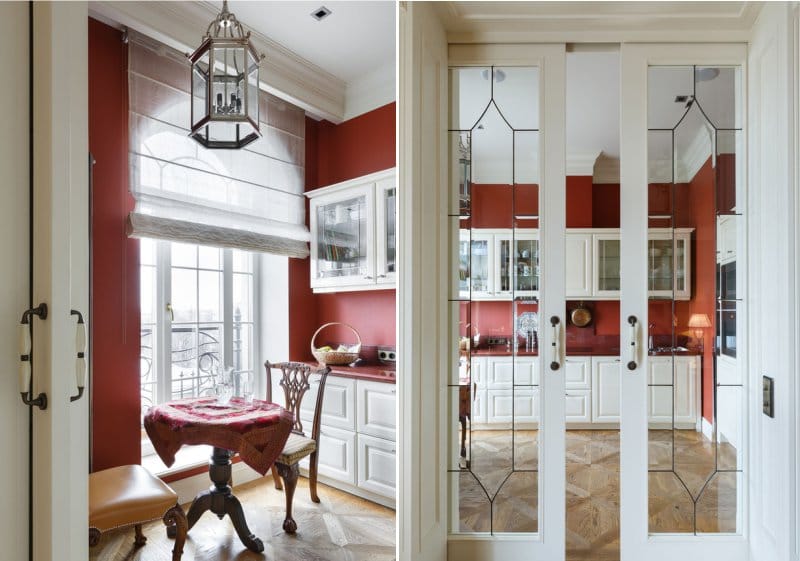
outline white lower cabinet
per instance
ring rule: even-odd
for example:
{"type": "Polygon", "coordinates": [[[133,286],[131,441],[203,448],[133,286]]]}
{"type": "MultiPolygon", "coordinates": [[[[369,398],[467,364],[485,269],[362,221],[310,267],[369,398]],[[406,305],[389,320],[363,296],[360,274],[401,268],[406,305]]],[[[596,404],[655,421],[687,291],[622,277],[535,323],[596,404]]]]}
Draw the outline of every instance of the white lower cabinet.
{"type": "MultiPolygon", "coordinates": [[[[338,480],[352,485],[356,484],[356,433],[349,431],[323,426],[320,433],[320,448],[318,454],[318,473],[323,476],[338,480]]],[[[308,468],[308,458],[301,463],[301,467],[308,468]]]]}
{"type": "MultiPolygon", "coordinates": [[[[396,415],[396,386],[391,383],[351,379],[330,374],[327,379],[321,419],[320,446],[318,457],[318,470],[321,480],[330,485],[393,508],[395,499],[396,415]]],[[[310,431],[316,397],[317,385],[312,382],[311,389],[304,397],[301,415],[305,429],[310,431]]],[[[303,469],[308,469],[308,459],[300,463],[303,469]]]]}
{"type": "Polygon", "coordinates": [[[696,428],[700,417],[701,356],[694,356],[657,356],[648,358],[648,419],[651,425],[659,426],[665,424],[682,429],[696,428]]]}
{"type": "Polygon", "coordinates": [[[592,386],[594,390],[592,394],[592,421],[596,423],[620,423],[620,387],[621,363],[619,357],[592,357],[592,386]]]}
{"type": "MultiPolygon", "coordinates": [[[[501,429],[516,428],[536,428],[540,420],[540,394],[537,357],[517,357],[514,364],[510,356],[484,357],[472,359],[474,388],[471,404],[471,422],[475,429],[501,429]],[[527,387],[518,385],[521,379],[534,381],[537,385],[527,387]]],[[[565,413],[567,425],[618,425],[620,421],[622,361],[616,356],[568,356],[565,361],[565,413]]],[[[648,420],[652,426],[672,425],[682,429],[696,428],[700,415],[700,394],[701,358],[697,356],[648,356],[648,420]]]]}
{"type": "Polygon", "coordinates": [[[381,438],[377,438],[362,434],[358,434],[358,476],[357,485],[361,488],[386,497],[395,499],[396,463],[396,452],[395,443],[381,438]]]}
{"type": "Polygon", "coordinates": [[[540,416],[539,393],[538,388],[516,388],[512,389],[487,390],[487,424],[494,425],[500,425],[506,428],[522,428],[533,428],[538,424],[540,416]]]}
{"type": "Polygon", "coordinates": [[[591,390],[567,390],[565,396],[565,419],[567,423],[590,423],[592,420],[591,405],[591,390]]]}

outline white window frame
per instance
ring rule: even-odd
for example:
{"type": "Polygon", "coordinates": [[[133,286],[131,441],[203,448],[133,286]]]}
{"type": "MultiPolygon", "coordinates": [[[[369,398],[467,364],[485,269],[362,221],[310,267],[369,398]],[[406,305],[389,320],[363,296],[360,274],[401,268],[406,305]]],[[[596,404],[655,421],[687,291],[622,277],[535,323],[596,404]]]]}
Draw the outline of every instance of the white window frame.
{"type": "MultiPolygon", "coordinates": [[[[168,366],[172,364],[172,321],[166,305],[172,301],[171,286],[171,241],[154,240],[156,248],[156,315],[154,340],[157,340],[153,363],[156,379],[154,403],[161,403],[172,399],[171,377],[166,375],[168,366]]],[[[222,322],[223,326],[222,351],[222,363],[224,367],[233,367],[233,253],[232,249],[222,249],[223,265],[222,285],[223,299],[222,322]]],[[[259,256],[253,253],[251,266],[252,284],[250,320],[242,323],[252,325],[249,364],[257,394],[262,385],[259,375],[260,336],[259,332],[260,288],[259,275],[260,269],[259,256]]],[[[198,266],[197,270],[204,270],[198,266]]]]}

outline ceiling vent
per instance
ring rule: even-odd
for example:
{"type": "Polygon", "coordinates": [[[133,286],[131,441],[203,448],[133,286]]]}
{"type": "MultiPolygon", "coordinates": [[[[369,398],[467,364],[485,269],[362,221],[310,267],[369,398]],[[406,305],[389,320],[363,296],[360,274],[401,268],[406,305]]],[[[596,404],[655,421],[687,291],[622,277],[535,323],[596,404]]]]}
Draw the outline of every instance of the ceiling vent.
{"type": "Polygon", "coordinates": [[[311,16],[318,21],[320,21],[326,18],[332,13],[331,10],[324,6],[322,6],[311,13],[311,16]]]}

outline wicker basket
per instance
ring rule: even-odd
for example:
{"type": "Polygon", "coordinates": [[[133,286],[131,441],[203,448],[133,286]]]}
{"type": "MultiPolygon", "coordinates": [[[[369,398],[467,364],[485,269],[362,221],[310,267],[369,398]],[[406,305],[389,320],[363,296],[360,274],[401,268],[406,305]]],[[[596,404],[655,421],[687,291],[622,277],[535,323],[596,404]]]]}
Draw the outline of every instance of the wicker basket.
{"type": "Polygon", "coordinates": [[[311,351],[313,355],[321,365],[347,365],[356,361],[359,357],[362,342],[358,333],[353,327],[347,324],[335,322],[325,324],[318,328],[312,337],[311,342],[311,351]],[[345,352],[333,350],[329,351],[321,351],[315,347],[315,340],[320,331],[325,328],[334,325],[342,325],[350,329],[355,335],[358,341],[356,346],[356,350],[345,352]]]}

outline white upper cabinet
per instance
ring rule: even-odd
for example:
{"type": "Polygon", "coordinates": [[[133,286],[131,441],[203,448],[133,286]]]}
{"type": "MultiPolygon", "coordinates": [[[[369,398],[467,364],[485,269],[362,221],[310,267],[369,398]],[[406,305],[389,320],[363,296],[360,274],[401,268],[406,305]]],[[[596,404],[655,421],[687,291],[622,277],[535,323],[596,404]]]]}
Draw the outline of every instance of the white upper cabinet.
{"type": "MultiPolygon", "coordinates": [[[[566,298],[573,299],[617,300],[620,296],[620,235],[618,229],[567,230],[565,245],[566,251],[566,298]]],[[[689,300],[691,296],[691,228],[675,229],[653,229],[648,230],[648,296],[652,298],[673,298],[677,300],[689,300]]]]}
{"type": "Polygon", "coordinates": [[[593,245],[591,233],[583,232],[568,232],[565,241],[566,272],[565,283],[566,297],[583,298],[592,297],[592,261],[593,245]]]}
{"type": "Polygon", "coordinates": [[[527,299],[538,297],[540,280],[538,231],[534,229],[474,229],[460,231],[459,256],[459,298],[477,300],[509,300],[519,298],[527,299]]]}
{"type": "Polygon", "coordinates": [[[311,241],[310,284],[315,292],[327,292],[389,288],[395,286],[396,263],[396,172],[394,168],[305,193],[309,199],[311,241]]]}

